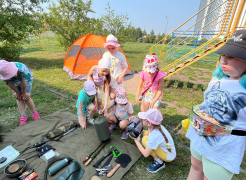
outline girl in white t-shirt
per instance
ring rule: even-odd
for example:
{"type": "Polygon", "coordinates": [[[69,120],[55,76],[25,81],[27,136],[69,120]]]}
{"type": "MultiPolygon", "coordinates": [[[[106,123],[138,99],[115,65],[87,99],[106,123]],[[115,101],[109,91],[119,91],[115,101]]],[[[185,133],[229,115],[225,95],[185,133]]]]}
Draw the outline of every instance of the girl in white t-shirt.
{"type": "Polygon", "coordinates": [[[110,105],[108,106],[107,111],[111,110],[111,112],[105,116],[109,124],[111,124],[112,125],[108,128],[111,132],[115,127],[116,129],[116,125],[119,125],[120,128],[125,130],[122,135],[121,138],[122,139],[126,139],[128,138],[128,134],[126,130],[125,129],[129,124],[129,117],[133,116],[133,110],[131,102],[127,100],[127,96],[126,89],[122,87],[116,89],[116,97],[112,100],[110,101],[110,105]]]}
{"type": "MultiPolygon", "coordinates": [[[[138,115],[139,118],[142,119],[143,125],[149,129],[148,131],[143,131],[142,146],[138,138],[133,138],[130,136],[135,142],[138,148],[143,155],[144,157],[148,157],[150,154],[154,159],[153,163],[152,163],[147,166],[147,170],[152,173],[156,173],[157,172],[165,167],[165,163],[162,161],[169,162],[170,162],[174,160],[176,156],[176,150],[174,144],[174,142],[170,134],[166,129],[165,127],[161,125],[161,121],[163,120],[162,114],[156,109],[149,109],[148,111],[144,112],[139,112],[138,115]]],[[[130,120],[133,118],[135,117],[131,117],[130,120]]]]}
{"type": "Polygon", "coordinates": [[[113,99],[115,95],[116,88],[123,87],[123,78],[127,72],[128,66],[125,56],[118,50],[118,47],[120,47],[120,43],[119,45],[118,42],[117,38],[111,34],[107,36],[106,43],[104,43],[104,46],[106,49],[108,51],[103,54],[103,57],[109,57],[111,61],[111,67],[110,72],[111,76],[110,89],[110,98],[113,99]]]}

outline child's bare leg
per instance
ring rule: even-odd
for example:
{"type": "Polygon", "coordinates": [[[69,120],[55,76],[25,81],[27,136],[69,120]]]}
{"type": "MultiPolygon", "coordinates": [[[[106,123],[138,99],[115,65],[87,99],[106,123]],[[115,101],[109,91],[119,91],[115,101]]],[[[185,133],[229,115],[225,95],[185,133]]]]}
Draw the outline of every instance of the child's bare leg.
{"type": "Polygon", "coordinates": [[[97,98],[97,100],[98,110],[102,110],[102,98],[97,98]]]}
{"type": "Polygon", "coordinates": [[[92,102],[88,107],[88,110],[90,110],[89,112],[89,116],[92,120],[96,111],[96,104],[95,106],[92,102]]]}
{"type": "Polygon", "coordinates": [[[78,116],[78,120],[80,125],[82,129],[86,129],[86,117],[84,116],[78,116]]]}
{"type": "MultiPolygon", "coordinates": [[[[33,101],[31,97],[29,99],[28,101],[25,101],[27,105],[31,111],[32,112],[36,111],[35,110],[35,106],[33,101]]],[[[30,96],[30,93],[26,93],[29,95],[30,96]]]]}
{"type": "Polygon", "coordinates": [[[116,88],[114,88],[110,87],[110,99],[114,99],[115,98],[115,94],[116,88]]]}
{"type": "Polygon", "coordinates": [[[119,126],[121,129],[125,129],[129,124],[129,121],[127,120],[121,120],[119,124],[119,126]]]}
{"type": "Polygon", "coordinates": [[[117,123],[115,115],[111,113],[109,113],[106,117],[106,118],[108,122],[108,123],[112,125],[117,123]]]}
{"type": "Polygon", "coordinates": [[[150,103],[145,101],[143,98],[141,105],[141,112],[146,112],[148,109],[150,103]]]}
{"type": "Polygon", "coordinates": [[[21,114],[21,115],[25,115],[26,114],[25,111],[25,101],[21,100],[16,99],[18,100],[16,100],[18,108],[21,114]]]}
{"type": "Polygon", "coordinates": [[[195,158],[195,157],[191,155],[191,165],[192,163],[190,170],[188,178],[188,180],[192,180],[194,179],[198,180],[202,180],[204,179],[204,175],[203,170],[202,161],[199,160],[195,158]]]}

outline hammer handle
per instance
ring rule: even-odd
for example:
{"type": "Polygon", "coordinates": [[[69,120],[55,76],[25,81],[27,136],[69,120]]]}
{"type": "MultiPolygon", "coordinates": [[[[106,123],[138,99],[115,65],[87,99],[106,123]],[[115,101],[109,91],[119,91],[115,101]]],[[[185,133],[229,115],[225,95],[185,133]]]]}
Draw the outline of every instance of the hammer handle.
{"type": "Polygon", "coordinates": [[[118,164],[107,174],[107,178],[108,176],[110,179],[111,175],[112,177],[113,175],[121,166],[122,165],[118,164]]]}

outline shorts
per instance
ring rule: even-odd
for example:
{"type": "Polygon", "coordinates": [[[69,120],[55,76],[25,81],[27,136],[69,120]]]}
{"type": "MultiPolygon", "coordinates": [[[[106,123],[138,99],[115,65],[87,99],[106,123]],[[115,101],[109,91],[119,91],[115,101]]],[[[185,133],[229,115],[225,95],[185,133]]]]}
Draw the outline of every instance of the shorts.
{"type": "MultiPolygon", "coordinates": [[[[121,121],[123,120],[119,120],[116,115],[112,112],[110,112],[112,115],[113,113],[116,119],[116,124],[119,125],[120,121],[121,121]]],[[[128,120],[129,122],[129,119],[125,119],[128,120]]]]}
{"type": "Polygon", "coordinates": [[[191,153],[195,158],[201,161],[202,161],[204,175],[210,180],[231,180],[234,174],[221,166],[215,163],[214,163],[203,156],[202,156],[191,147],[190,146],[191,153]]]}
{"type": "MultiPolygon", "coordinates": [[[[82,109],[83,116],[86,117],[86,113],[88,109],[88,107],[92,102],[87,106],[83,106],[82,109]]],[[[79,109],[77,109],[77,115],[80,116],[79,111],[79,109]]]]}
{"type": "MultiPolygon", "coordinates": [[[[32,84],[28,84],[30,85],[27,85],[26,89],[26,93],[30,93],[32,89],[32,84]]],[[[22,93],[22,90],[20,86],[14,86],[16,87],[18,91],[22,93]]],[[[13,89],[12,91],[14,92],[13,89]]]]}
{"type": "MultiPolygon", "coordinates": [[[[144,97],[143,95],[143,98],[146,102],[151,103],[153,100],[153,98],[151,98],[145,95],[144,97]]],[[[160,103],[160,100],[157,100],[154,105],[155,106],[159,107],[160,103]]]]}
{"type": "Polygon", "coordinates": [[[102,86],[97,86],[96,90],[97,94],[97,98],[100,99],[102,99],[102,86]]]}

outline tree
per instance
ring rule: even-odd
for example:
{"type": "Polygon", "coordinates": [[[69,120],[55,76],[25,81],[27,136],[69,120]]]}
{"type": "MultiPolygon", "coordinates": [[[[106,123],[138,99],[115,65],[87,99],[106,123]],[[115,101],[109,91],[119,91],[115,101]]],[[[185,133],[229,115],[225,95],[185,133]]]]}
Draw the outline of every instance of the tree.
{"type": "Polygon", "coordinates": [[[81,0],[76,1],[74,0],[59,0],[57,6],[53,2],[52,4],[49,8],[50,12],[44,16],[46,20],[49,24],[52,31],[56,32],[57,38],[61,46],[62,46],[67,50],[74,41],[83,35],[90,33],[98,34],[101,33],[102,25],[101,21],[97,19],[91,18],[88,17],[88,13],[94,13],[94,12],[91,8],[92,1],[90,0],[85,3],[81,0]]]}
{"type": "Polygon", "coordinates": [[[128,31],[131,26],[128,22],[128,16],[126,15],[120,14],[122,15],[116,15],[113,9],[112,11],[108,3],[108,7],[106,8],[107,14],[106,14],[101,17],[102,23],[103,21],[103,26],[104,32],[108,32],[105,35],[111,34],[110,33],[116,36],[120,42],[122,42],[126,41],[128,35],[128,31]]]}
{"type": "Polygon", "coordinates": [[[35,12],[39,13],[42,10],[39,4],[43,2],[47,2],[47,0],[29,0],[31,1],[25,0],[0,0],[0,58],[8,60],[14,60],[18,59],[21,52],[21,45],[23,41],[27,37],[28,33],[33,33],[37,28],[39,26],[36,20],[37,15],[35,12]]]}
{"type": "Polygon", "coordinates": [[[154,43],[156,37],[153,29],[152,29],[150,33],[149,40],[150,43],[154,43]]]}

